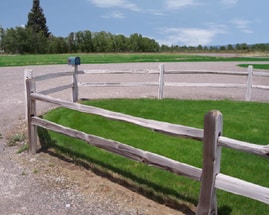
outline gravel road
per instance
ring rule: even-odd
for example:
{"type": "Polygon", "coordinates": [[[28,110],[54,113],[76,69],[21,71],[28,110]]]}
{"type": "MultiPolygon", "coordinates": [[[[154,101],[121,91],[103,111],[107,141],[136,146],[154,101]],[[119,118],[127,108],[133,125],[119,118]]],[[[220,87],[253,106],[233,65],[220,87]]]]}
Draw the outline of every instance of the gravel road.
{"type": "MultiPolygon", "coordinates": [[[[26,153],[16,153],[23,143],[18,143],[12,147],[8,145],[10,138],[25,131],[25,125],[24,121],[25,111],[23,73],[25,69],[32,69],[36,75],[62,71],[71,71],[72,67],[65,65],[49,66],[6,67],[0,68],[0,173],[0,214],[4,215],[17,214],[132,214],[192,214],[196,206],[182,204],[175,210],[150,200],[104,177],[100,176],[90,169],[86,169],[44,152],[31,156],[26,153]]],[[[242,89],[190,88],[167,88],[164,93],[164,97],[183,99],[225,99],[244,100],[246,91],[242,89]]],[[[127,87],[125,88],[84,88],[80,90],[79,98],[121,98],[125,97],[132,98],[153,98],[157,96],[157,87],[127,87]]],[[[222,63],[215,62],[211,63],[165,63],[165,69],[192,69],[234,71],[246,71],[246,68],[237,67],[237,62],[222,63]]],[[[186,75],[178,76],[172,75],[166,78],[166,81],[197,82],[246,83],[246,78],[234,76],[220,76],[186,75]]],[[[78,70],[101,69],[126,70],[130,69],[143,70],[141,69],[157,70],[160,63],[134,63],[126,64],[81,65],[78,70]]],[[[157,75],[109,75],[98,74],[89,77],[91,81],[105,80],[114,82],[125,81],[149,81],[158,80],[157,75]]],[[[253,90],[252,101],[269,102],[269,91],[253,90]]],[[[70,76],[44,84],[40,83],[40,89],[64,83],[70,83],[70,76]]],[[[269,85],[269,77],[258,78],[254,77],[254,84],[269,85]]],[[[65,99],[70,99],[70,92],[65,91],[54,95],[65,99]]],[[[38,104],[38,110],[41,114],[53,106],[38,104]]]]}

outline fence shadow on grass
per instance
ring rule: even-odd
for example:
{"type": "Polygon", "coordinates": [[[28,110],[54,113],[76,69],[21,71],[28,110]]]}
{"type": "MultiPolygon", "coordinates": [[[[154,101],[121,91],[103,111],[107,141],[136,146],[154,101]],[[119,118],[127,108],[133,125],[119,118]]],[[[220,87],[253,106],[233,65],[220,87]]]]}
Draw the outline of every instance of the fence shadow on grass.
{"type": "Polygon", "coordinates": [[[97,175],[107,179],[141,195],[145,196],[147,198],[164,205],[179,211],[187,215],[194,215],[195,213],[186,203],[190,203],[194,205],[198,205],[198,199],[190,198],[178,193],[174,190],[156,184],[148,180],[142,178],[129,172],[122,170],[109,164],[81,154],[79,153],[75,153],[71,150],[60,146],[56,144],[56,141],[52,140],[47,130],[42,128],[38,127],[38,132],[39,140],[41,148],[38,153],[42,152],[58,158],[66,162],[74,163],[79,166],[91,171],[97,175]]]}

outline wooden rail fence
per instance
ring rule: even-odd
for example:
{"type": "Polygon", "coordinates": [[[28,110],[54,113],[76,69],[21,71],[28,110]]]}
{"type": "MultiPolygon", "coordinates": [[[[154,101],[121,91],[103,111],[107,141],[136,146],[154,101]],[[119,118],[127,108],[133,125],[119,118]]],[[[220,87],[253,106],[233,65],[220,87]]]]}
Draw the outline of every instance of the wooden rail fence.
{"type": "Polygon", "coordinates": [[[91,70],[81,71],[76,74],[159,74],[159,79],[154,82],[119,82],[115,83],[111,82],[92,82],[88,83],[84,82],[76,83],[74,82],[75,85],[77,85],[77,89],[80,87],[117,87],[150,86],[158,86],[158,99],[162,99],[164,94],[165,87],[195,87],[202,88],[200,87],[227,88],[246,88],[245,101],[251,101],[251,95],[252,89],[256,89],[269,90],[269,86],[259,85],[255,85],[252,80],[254,76],[260,76],[269,77],[269,72],[253,72],[253,66],[249,66],[246,72],[221,71],[199,70],[165,70],[165,65],[160,63],[159,70],[144,70],[140,71],[134,70],[121,71],[103,70],[91,70]],[[165,76],[173,74],[205,74],[220,75],[243,76],[247,77],[245,84],[233,83],[201,83],[179,82],[181,83],[173,82],[165,82],[165,76]]]}
{"type": "Polygon", "coordinates": [[[217,208],[216,189],[220,189],[229,192],[251,198],[269,204],[269,188],[248,182],[237,178],[222,174],[220,171],[221,161],[221,147],[227,147],[236,150],[244,151],[253,154],[269,158],[269,145],[258,145],[251,143],[240,141],[222,136],[223,119],[222,115],[219,111],[215,110],[208,112],[204,118],[204,129],[201,129],[152,120],[145,119],[124,114],[73,102],[78,99],[74,85],[77,79],[75,76],[81,72],[76,71],[75,74],[71,72],[51,74],[35,77],[32,76],[31,71],[25,71],[25,81],[27,108],[28,134],[29,135],[30,153],[35,154],[37,151],[37,126],[86,141],[89,144],[117,154],[127,158],[178,174],[200,182],[201,186],[199,199],[196,214],[200,215],[205,214],[217,214],[217,208]],[[135,148],[126,144],[100,137],[73,129],[42,119],[36,115],[36,101],[41,101],[59,105],[59,106],[86,113],[98,115],[113,120],[117,120],[134,124],[146,128],[150,129],[155,132],[159,132],[178,137],[195,139],[203,142],[203,169],[198,168],[154,153],[135,148]],[[39,81],[62,76],[63,75],[73,75],[73,84],[46,90],[41,93],[36,92],[36,81],[39,81]],[[73,101],[68,101],[53,97],[45,94],[59,91],[72,87],[73,91],[73,101]]]}
{"type": "MultiPolygon", "coordinates": [[[[62,86],[57,87],[52,89],[45,90],[39,93],[45,94],[49,94],[60,91],[66,89],[72,88],[72,99],[74,102],[78,101],[79,95],[79,88],[84,87],[133,87],[150,86],[154,86],[158,87],[157,98],[163,100],[165,87],[193,87],[202,88],[206,87],[215,88],[225,88],[246,89],[245,101],[250,101],[251,99],[252,89],[269,90],[269,85],[261,85],[253,84],[253,76],[269,77],[269,72],[253,71],[253,66],[249,65],[246,72],[222,71],[198,70],[165,70],[165,65],[161,63],[158,70],[116,70],[117,71],[109,70],[92,70],[78,71],[78,65],[74,66],[74,71],[49,74],[42,75],[38,77],[34,77],[35,81],[41,81],[49,79],[52,79],[64,76],[68,76],[72,75],[73,79],[72,83],[62,86]],[[206,83],[176,82],[169,82],[165,81],[165,77],[172,74],[176,74],[180,75],[185,74],[202,74],[224,76],[222,75],[241,76],[246,76],[246,83],[206,83]],[[86,74],[159,74],[159,79],[155,81],[139,82],[78,82],[78,76],[86,74]]],[[[32,72],[28,71],[25,77],[31,77],[31,73],[32,72]]]]}

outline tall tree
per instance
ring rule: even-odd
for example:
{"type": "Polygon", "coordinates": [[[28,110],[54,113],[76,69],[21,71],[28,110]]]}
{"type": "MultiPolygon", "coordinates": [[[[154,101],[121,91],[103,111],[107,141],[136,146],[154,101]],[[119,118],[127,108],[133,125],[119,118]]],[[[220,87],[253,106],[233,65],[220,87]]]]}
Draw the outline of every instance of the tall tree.
{"type": "Polygon", "coordinates": [[[50,34],[48,27],[46,23],[46,18],[40,5],[40,1],[38,0],[33,0],[33,5],[31,10],[28,15],[28,21],[26,27],[28,28],[32,28],[32,30],[36,33],[40,33],[44,34],[45,37],[48,38],[50,34]]]}
{"type": "Polygon", "coordinates": [[[5,32],[1,25],[0,26],[0,55],[2,51],[3,53],[4,45],[4,36],[5,32]]]}

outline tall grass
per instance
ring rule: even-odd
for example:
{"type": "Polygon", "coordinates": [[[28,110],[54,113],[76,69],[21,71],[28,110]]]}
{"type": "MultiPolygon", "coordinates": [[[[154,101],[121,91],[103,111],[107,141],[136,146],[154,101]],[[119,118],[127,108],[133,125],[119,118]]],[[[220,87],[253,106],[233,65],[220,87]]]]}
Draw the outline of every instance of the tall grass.
{"type": "MultiPolygon", "coordinates": [[[[224,117],[224,136],[259,144],[269,144],[269,131],[269,105],[265,103],[225,101],[198,101],[166,99],[162,100],[146,99],[109,99],[107,100],[95,100],[84,102],[87,104],[140,117],[190,126],[203,129],[203,115],[210,110],[216,109],[221,111],[224,117]]],[[[109,175],[152,199],[179,209],[182,205],[197,204],[199,192],[200,183],[174,174],[138,163],[87,145],[83,142],[51,132],[48,138],[54,147],[75,157],[83,158],[92,168],[109,175]]],[[[115,140],[139,148],[166,156],[170,158],[202,168],[202,143],[198,141],[167,136],[163,134],[155,133],[149,130],[125,123],[105,119],[99,116],[89,115],[75,111],[59,108],[47,113],[44,117],[54,122],[92,134],[115,140]]],[[[236,177],[265,186],[269,187],[268,174],[269,170],[268,159],[228,149],[222,149],[221,172],[236,177]]],[[[260,202],[221,191],[217,191],[219,214],[268,214],[269,206],[260,202]]]]}

